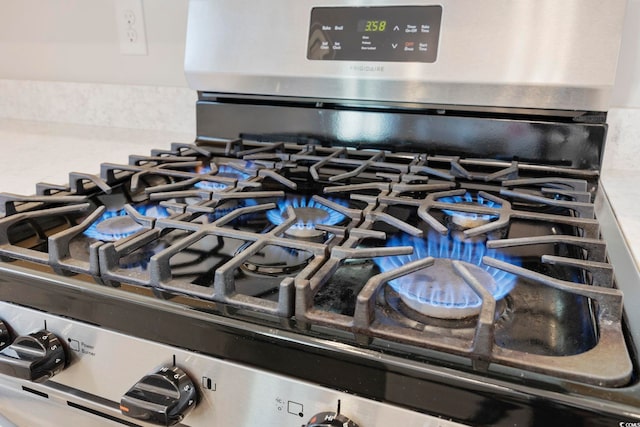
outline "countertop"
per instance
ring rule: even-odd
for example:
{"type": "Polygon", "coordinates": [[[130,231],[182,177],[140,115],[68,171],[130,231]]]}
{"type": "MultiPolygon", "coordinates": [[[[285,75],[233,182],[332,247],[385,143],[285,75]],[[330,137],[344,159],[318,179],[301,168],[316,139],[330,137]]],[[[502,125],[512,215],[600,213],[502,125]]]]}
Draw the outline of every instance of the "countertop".
{"type": "Polygon", "coordinates": [[[68,173],[72,172],[99,173],[101,163],[127,163],[129,154],[148,155],[152,149],[169,149],[172,142],[193,143],[195,134],[95,126],[6,119],[0,119],[0,145],[6,154],[0,157],[0,175],[2,179],[0,191],[28,195],[35,193],[35,183],[42,182],[57,184],[68,184],[68,173]]]}
{"type": "MultiPolygon", "coordinates": [[[[0,157],[1,192],[30,195],[35,193],[35,183],[42,182],[57,184],[64,184],[68,182],[68,172],[99,173],[101,162],[127,163],[129,154],[147,155],[153,148],[168,149],[172,142],[192,143],[196,134],[106,127],[6,119],[0,119],[0,143],[6,154],[0,157]]],[[[601,178],[602,186],[610,201],[627,243],[635,259],[636,266],[640,265],[640,211],[635,202],[640,198],[640,170],[607,168],[603,172],[601,178]]]]}
{"type": "Polygon", "coordinates": [[[622,169],[603,169],[601,176],[601,185],[609,200],[613,209],[617,221],[624,235],[625,240],[635,260],[636,268],[640,267],[640,210],[637,204],[637,200],[640,200],[640,170],[622,169]]]}

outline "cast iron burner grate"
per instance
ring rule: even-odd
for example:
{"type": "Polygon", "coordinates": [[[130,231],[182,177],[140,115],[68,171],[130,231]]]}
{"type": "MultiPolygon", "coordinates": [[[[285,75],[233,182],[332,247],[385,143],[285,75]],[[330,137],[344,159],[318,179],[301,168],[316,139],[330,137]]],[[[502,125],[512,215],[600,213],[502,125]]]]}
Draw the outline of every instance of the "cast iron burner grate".
{"type": "Polygon", "coordinates": [[[102,164],[100,176],[72,173],[68,186],[39,185],[35,196],[0,194],[0,256],[6,261],[19,260],[50,266],[58,274],[85,274],[106,285],[148,288],[165,297],[180,296],[181,301],[213,301],[238,310],[296,320],[299,333],[316,333],[319,326],[332,340],[347,333],[362,346],[392,346],[396,343],[469,358],[477,370],[489,370],[494,363],[600,386],[621,387],[631,379],[632,367],[622,329],[622,294],[614,287],[613,272],[606,258],[606,245],[600,238],[588,180],[596,178],[592,171],[527,163],[305,145],[281,142],[269,143],[238,139],[208,141],[199,146],[174,143],[169,151],[154,150],[150,156],[131,156],[128,165],[102,164]],[[128,232],[114,239],[87,236],[87,230],[105,228],[106,220],[126,222],[128,232]],[[451,280],[456,281],[456,293],[447,295],[451,280]],[[553,341],[544,336],[552,331],[563,339],[553,341]],[[117,205],[116,215],[104,218],[117,205]]]}

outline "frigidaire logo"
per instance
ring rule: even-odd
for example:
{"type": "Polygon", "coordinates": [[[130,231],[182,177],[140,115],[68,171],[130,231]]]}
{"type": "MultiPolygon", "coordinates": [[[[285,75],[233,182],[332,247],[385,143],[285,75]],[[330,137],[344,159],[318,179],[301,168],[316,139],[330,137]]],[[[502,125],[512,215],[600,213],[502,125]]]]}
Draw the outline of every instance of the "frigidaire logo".
{"type": "Polygon", "coordinates": [[[384,66],[372,65],[351,65],[349,69],[353,71],[370,72],[383,72],[384,70],[384,66]]]}

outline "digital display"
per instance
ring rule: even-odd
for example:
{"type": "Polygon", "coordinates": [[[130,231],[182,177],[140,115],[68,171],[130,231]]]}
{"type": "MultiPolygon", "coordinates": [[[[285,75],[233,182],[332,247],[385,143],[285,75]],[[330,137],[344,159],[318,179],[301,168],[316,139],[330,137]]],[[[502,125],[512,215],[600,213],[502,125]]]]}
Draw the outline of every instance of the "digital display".
{"type": "Polygon", "coordinates": [[[375,61],[398,62],[416,62],[431,63],[436,61],[437,57],[442,14],[442,6],[392,6],[370,7],[318,7],[312,9],[309,33],[307,56],[308,60],[337,61],[375,61]]]}
{"type": "Polygon", "coordinates": [[[358,32],[384,32],[387,27],[387,20],[362,20],[357,23],[358,32]]]}

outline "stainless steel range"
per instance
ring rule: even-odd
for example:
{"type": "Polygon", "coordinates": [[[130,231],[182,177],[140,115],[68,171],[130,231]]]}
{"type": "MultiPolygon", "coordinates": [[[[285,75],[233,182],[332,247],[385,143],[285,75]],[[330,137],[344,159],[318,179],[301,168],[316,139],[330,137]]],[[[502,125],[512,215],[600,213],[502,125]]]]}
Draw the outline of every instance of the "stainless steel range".
{"type": "Polygon", "coordinates": [[[98,174],[70,173],[68,185],[38,184],[35,195],[0,194],[0,374],[1,416],[19,425],[55,423],[216,426],[358,426],[539,425],[615,425],[640,422],[638,375],[639,321],[632,309],[638,297],[638,272],[625,246],[598,178],[606,133],[607,96],[614,77],[624,1],[509,2],[484,0],[480,3],[395,1],[269,2],[191,0],[185,68],[189,82],[199,92],[197,141],[130,157],[127,164],[103,164],[98,174]]]}

